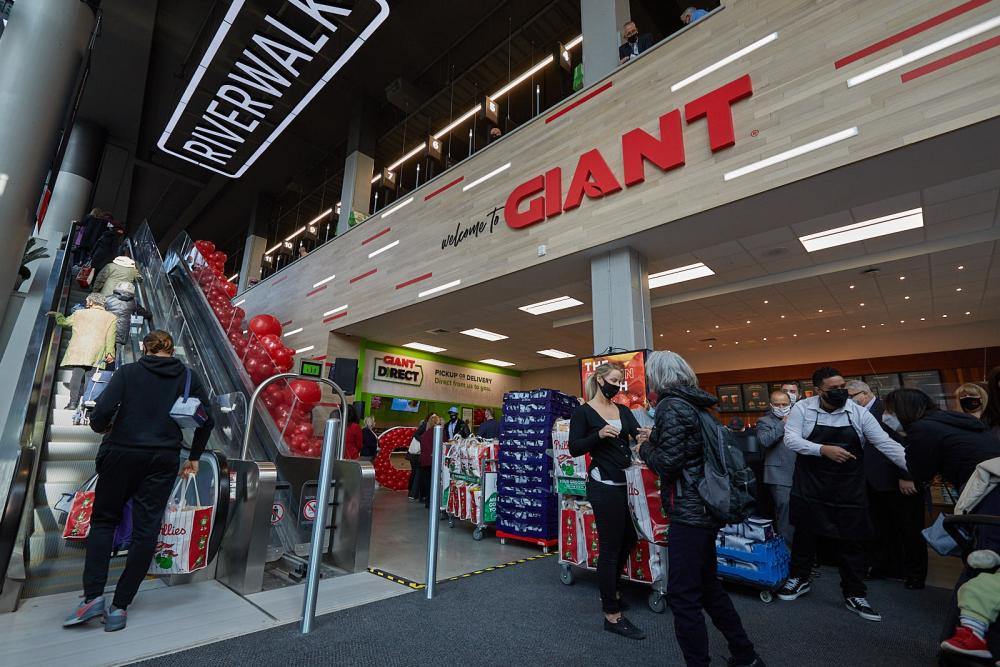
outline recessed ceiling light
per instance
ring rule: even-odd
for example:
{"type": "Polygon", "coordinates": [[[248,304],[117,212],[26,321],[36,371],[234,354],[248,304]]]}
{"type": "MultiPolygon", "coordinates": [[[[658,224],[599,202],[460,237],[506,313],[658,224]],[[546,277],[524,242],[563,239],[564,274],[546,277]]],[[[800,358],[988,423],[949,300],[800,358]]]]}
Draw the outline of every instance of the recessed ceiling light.
{"type": "Polygon", "coordinates": [[[769,300],[764,300],[763,302],[764,304],[768,304],[769,302],[769,300]]]}
{"type": "Polygon", "coordinates": [[[568,296],[563,296],[552,299],[520,307],[518,309],[534,315],[538,315],[563,309],[574,307],[579,305],[583,305],[583,302],[568,296]]]}
{"type": "Polygon", "coordinates": [[[490,359],[485,359],[479,360],[479,364],[480,363],[502,367],[512,366],[515,365],[513,362],[509,362],[501,360],[489,358],[490,359]]]}
{"type": "Polygon", "coordinates": [[[904,296],[904,300],[909,300],[910,298],[910,296],[906,295],[908,296],[904,296]]]}
{"type": "Polygon", "coordinates": [[[497,341],[507,339],[508,336],[476,328],[461,331],[462,334],[490,341],[497,341]]]}
{"type": "Polygon", "coordinates": [[[782,319],[784,319],[787,317],[784,315],[780,315],[781,320],[782,319]]]}
{"type": "Polygon", "coordinates": [[[923,227],[922,209],[918,208],[893,214],[800,237],[800,241],[808,252],[812,252],[883,236],[904,231],[923,227]]]}
{"type": "Polygon", "coordinates": [[[831,333],[831,330],[830,329],[826,329],[825,332],[827,333],[831,333]]]}
{"type": "Polygon", "coordinates": [[[651,289],[713,275],[715,272],[702,262],[648,275],[649,287],[651,289]]]}
{"type": "Polygon", "coordinates": [[[956,268],[959,270],[964,270],[964,265],[960,265],[956,268]]]}
{"type": "Polygon", "coordinates": [[[967,311],[966,310],[965,315],[971,315],[971,311],[967,311]]]}
{"type": "Polygon", "coordinates": [[[963,288],[959,287],[957,288],[956,289],[957,292],[961,292],[963,288]]]}
{"type": "Polygon", "coordinates": [[[708,345],[709,348],[713,348],[714,346],[711,344],[708,345]]]}
{"type": "Polygon", "coordinates": [[[715,328],[717,329],[721,327],[719,325],[715,325],[714,329],[715,328]]]}
{"type": "Polygon", "coordinates": [[[735,341],[735,344],[738,345],[739,343],[739,341],[735,341]]]}
{"type": "Polygon", "coordinates": [[[766,337],[762,337],[764,338],[761,340],[766,341],[767,341],[767,338],[766,337]]]}
{"type": "Polygon", "coordinates": [[[663,337],[663,336],[662,332],[660,335],[659,333],[659,337],[663,337]]]}
{"type": "Polygon", "coordinates": [[[536,352],[542,355],[560,359],[566,358],[570,358],[574,356],[573,354],[565,352],[555,349],[549,349],[545,350],[540,350],[536,352]]]}
{"type": "Polygon", "coordinates": [[[866,325],[861,325],[862,330],[863,329],[866,329],[866,325]]]}
{"type": "Polygon", "coordinates": [[[943,318],[947,318],[948,316],[947,314],[943,314],[942,317],[943,318]]]}
{"type": "Polygon", "coordinates": [[[920,317],[920,321],[926,321],[926,318],[924,317],[920,317]]]}
{"type": "Polygon", "coordinates": [[[792,335],[794,336],[792,337],[797,337],[798,334],[796,333],[792,335]]]}
{"type": "Polygon", "coordinates": [[[851,284],[853,285],[849,285],[849,289],[855,289],[855,285],[851,284]]]}
{"type": "Polygon", "coordinates": [[[905,320],[900,320],[899,322],[902,324],[903,323],[905,323],[905,320]]]}
{"type": "Polygon", "coordinates": [[[901,281],[906,279],[906,277],[902,275],[900,277],[899,275],[899,280],[901,280],[901,281]]]}
{"type": "Polygon", "coordinates": [[[750,320],[746,320],[746,324],[750,324],[751,322],[750,320]]]}
{"type": "Polygon", "coordinates": [[[687,329],[689,330],[686,330],[686,333],[691,333],[691,330],[687,329]]]}
{"type": "Polygon", "coordinates": [[[859,305],[860,307],[864,307],[865,305],[865,303],[864,302],[860,302],[859,305]]]}
{"type": "Polygon", "coordinates": [[[822,313],[825,311],[822,309],[818,309],[818,311],[816,312],[822,313]]]}
{"type": "Polygon", "coordinates": [[[880,323],[880,326],[885,326],[885,323],[880,323]]]}
{"type": "Polygon", "coordinates": [[[414,349],[427,352],[436,353],[442,352],[446,350],[446,348],[439,347],[418,342],[411,342],[403,345],[403,347],[414,349]]]}

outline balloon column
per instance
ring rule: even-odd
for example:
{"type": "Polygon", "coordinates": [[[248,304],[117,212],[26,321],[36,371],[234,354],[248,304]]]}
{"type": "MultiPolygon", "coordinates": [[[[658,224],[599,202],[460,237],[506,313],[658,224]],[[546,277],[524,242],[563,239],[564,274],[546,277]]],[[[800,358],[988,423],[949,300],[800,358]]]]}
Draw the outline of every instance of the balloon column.
{"type": "MultiPolygon", "coordinates": [[[[224,270],[227,254],[217,250],[211,241],[201,240],[194,243],[197,253],[191,253],[192,272],[216,317],[226,332],[228,339],[254,385],[258,385],[274,375],[290,371],[294,363],[294,350],[286,347],[281,342],[282,328],[279,320],[270,314],[259,314],[251,318],[245,328],[243,322],[247,315],[243,309],[230,303],[237,290],[236,285],[226,279],[224,270]]],[[[261,400],[277,426],[290,453],[303,456],[319,457],[323,439],[315,435],[312,422],[312,410],[321,399],[322,394],[318,382],[296,380],[290,383],[286,381],[274,382],[264,390],[261,400]]]]}
{"type": "Polygon", "coordinates": [[[388,429],[379,436],[378,443],[378,452],[373,464],[375,471],[376,481],[382,486],[394,490],[404,490],[408,489],[411,471],[397,468],[392,464],[390,456],[393,451],[408,448],[416,430],[412,427],[397,427],[388,429]]]}

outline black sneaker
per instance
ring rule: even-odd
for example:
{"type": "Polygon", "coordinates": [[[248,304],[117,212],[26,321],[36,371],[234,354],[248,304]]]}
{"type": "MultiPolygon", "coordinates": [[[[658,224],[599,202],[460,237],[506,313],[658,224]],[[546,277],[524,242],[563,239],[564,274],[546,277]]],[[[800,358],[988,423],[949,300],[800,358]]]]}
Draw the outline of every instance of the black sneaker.
{"type": "Polygon", "coordinates": [[[861,617],[866,620],[878,622],[882,620],[882,616],[873,609],[869,604],[866,598],[862,597],[850,597],[845,599],[845,607],[849,610],[857,614],[861,617]]]}
{"type": "Polygon", "coordinates": [[[810,591],[810,581],[794,577],[788,579],[777,593],[778,598],[785,601],[790,601],[794,600],[810,591]]]}
{"type": "Polygon", "coordinates": [[[610,622],[605,617],[604,624],[605,631],[614,633],[630,639],[638,640],[642,640],[646,638],[645,633],[635,626],[625,617],[621,616],[619,620],[615,623],[610,622]]]}
{"type": "Polygon", "coordinates": [[[736,658],[730,657],[727,662],[727,667],[766,667],[764,661],[757,655],[752,662],[743,663],[737,662],[736,658]]]}

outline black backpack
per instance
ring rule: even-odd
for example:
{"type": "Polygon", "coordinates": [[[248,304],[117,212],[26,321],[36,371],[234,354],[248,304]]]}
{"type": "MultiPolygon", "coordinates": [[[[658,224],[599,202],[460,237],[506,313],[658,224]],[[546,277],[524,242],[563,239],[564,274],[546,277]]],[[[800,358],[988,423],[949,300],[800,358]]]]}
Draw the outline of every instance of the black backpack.
{"type": "Polygon", "coordinates": [[[684,471],[689,485],[695,488],[710,514],[725,524],[741,523],[751,516],[755,507],[756,481],[754,473],[746,463],[731,431],[717,421],[706,411],[696,407],[699,417],[703,442],[704,475],[696,485],[689,473],[684,471]]]}

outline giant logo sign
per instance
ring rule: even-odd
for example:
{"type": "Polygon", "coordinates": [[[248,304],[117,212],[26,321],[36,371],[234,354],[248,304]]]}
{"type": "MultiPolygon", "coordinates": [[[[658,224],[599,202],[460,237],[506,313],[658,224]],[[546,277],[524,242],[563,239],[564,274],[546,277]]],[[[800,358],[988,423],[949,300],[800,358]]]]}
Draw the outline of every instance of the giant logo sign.
{"type": "Polygon", "coordinates": [[[241,177],[296,117],[349,60],[389,15],[387,0],[355,0],[351,2],[322,2],[318,0],[233,0],[156,145],[165,152],[219,174],[233,178],[241,177]]]}
{"type": "MultiPolygon", "coordinates": [[[[622,185],[599,150],[595,148],[579,156],[569,187],[564,197],[562,187],[562,168],[555,167],[518,185],[508,197],[504,209],[505,222],[514,230],[527,227],[580,206],[585,198],[596,199],[622,191],[622,185]]],[[[659,138],[637,127],[621,136],[623,167],[623,184],[627,188],[645,181],[645,162],[649,161],[665,172],[685,165],[685,151],[680,110],[674,109],[659,117],[659,138]]],[[[749,75],[745,75],[685,105],[684,110],[685,122],[689,124],[704,118],[707,123],[711,151],[715,152],[735,145],[735,135],[731,108],[733,104],[752,95],[752,84],[749,75]]]]}
{"type": "Polygon", "coordinates": [[[373,380],[383,381],[409,385],[415,387],[420,387],[423,382],[423,368],[415,359],[392,355],[386,355],[374,360],[373,380]]]}

